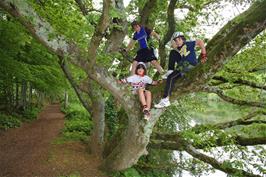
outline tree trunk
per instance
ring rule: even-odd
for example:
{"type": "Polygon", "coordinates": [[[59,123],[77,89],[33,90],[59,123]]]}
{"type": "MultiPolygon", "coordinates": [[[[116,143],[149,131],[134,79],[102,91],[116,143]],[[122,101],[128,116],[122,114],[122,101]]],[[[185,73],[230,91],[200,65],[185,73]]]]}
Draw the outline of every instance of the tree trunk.
{"type": "Polygon", "coordinates": [[[27,105],[26,98],[27,100],[27,83],[24,79],[22,82],[21,90],[21,94],[20,107],[22,107],[23,111],[26,107],[27,105]]]}
{"type": "Polygon", "coordinates": [[[16,82],[16,88],[15,93],[16,91],[15,96],[15,107],[17,107],[19,103],[19,84],[20,83],[16,82]]]}
{"type": "Polygon", "coordinates": [[[64,95],[64,109],[66,109],[68,105],[68,94],[67,90],[65,90],[64,95]]]}
{"type": "Polygon", "coordinates": [[[28,101],[28,105],[31,105],[32,103],[32,92],[33,88],[32,87],[32,83],[29,82],[29,92],[28,101]]]}
{"type": "Polygon", "coordinates": [[[139,111],[132,111],[131,114],[128,114],[128,125],[126,129],[122,134],[121,140],[118,144],[113,150],[110,155],[108,155],[103,164],[102,167],[105,171],[118,171],[123,170],[137,163],[138,159],[143,155],[147,154],[146,146],[149,142],[150,136],[152,132],[153,127],[160,116],[164,110],[152,110],[151,115],[152,119],[147,122],[143,119],[143,116],[139,109],[135,109],[139,111]]]}
{"type": "Polygon", "coordinates": [[[95,100],[92,99],[92,104],[93,110],[92,110],[93,128],[91,135],[91,142],[90,147],[93,154],[96,154],[100,156],[100,157],[102,156],[104,141],[105,120],[105,103],[103,97],[102,97],[95,100]]]}
{"type": "Polygon", "coordinates": [[[102,157],[104,141],[105,125],[105,101],[100,89],[97,85],[96,83],[91,80],[88,81],[88,86],[87,86],[89,90],[88,94],[89,94],[92,104],[91,117],[92,115],[93,125],[94,125],[93,128],[91,136],[91,142],[93,142],[90,146],[92,153],[99,155],[101,157],[102,157]]]}

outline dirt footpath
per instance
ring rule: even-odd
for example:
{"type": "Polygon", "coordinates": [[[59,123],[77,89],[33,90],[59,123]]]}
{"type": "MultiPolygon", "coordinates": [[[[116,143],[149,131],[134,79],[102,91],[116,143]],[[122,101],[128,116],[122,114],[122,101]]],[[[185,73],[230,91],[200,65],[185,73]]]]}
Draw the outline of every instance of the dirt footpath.
{"type": "Polygon", "coordinates": [[[84,145],[79,142],[75,142],[58,145],[52,144],[59,134],[64,125],[64,114],[60,112],[60,105],[49,105],[39,114],[38,119],[30,123],[23,124],[21,127],[15,129],[11,129],[5,132],[0,135],[0,177],[55,177],[72,175],[86,177],[100,177],[104,176],[97,170],[100,161],[88,154],[84,145]]]}

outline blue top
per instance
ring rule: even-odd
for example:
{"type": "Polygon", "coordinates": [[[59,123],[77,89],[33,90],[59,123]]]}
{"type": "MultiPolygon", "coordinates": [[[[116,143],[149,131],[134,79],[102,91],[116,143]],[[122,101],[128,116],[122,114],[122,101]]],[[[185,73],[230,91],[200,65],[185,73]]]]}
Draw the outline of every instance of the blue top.
{"type": "Polygon", "coordinates": [[[179,53],[181,57],[181,59],[184,63],[184,61],[190,62],[188,63],[194,66],[198,64],[198,60],[197,59],[195,50],[196,42],[197,41],[186,41],[184,45],[180,47],[177,48],[177,50],[179,53]]]}
{"type": "Polygon", "coordinates": [[[141,28],[139,32],[135,32],[133,36],[133,40],[137,40],[139,44],[140,49],[147,48],[148,48],[148,41],[150,37],[151,31],[151,30],[145,27],[141,26],[141,28]]]}

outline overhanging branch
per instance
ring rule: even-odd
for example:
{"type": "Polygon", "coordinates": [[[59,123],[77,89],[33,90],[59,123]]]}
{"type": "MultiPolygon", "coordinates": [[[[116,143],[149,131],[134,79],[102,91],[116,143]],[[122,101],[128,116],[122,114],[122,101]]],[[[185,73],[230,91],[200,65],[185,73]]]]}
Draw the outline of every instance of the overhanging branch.
{"type": "Polygon", "coordinates": [[[206,87],[205,86],[204,91],[211,93],[214,93],[218,95],[219,97],[225,101],[226,101],[230,103],[235,104],[242,106],[247,106],[245,105],[249,106],[265,108],[266,107],[266,103],[264,102],[259,102],[251,101],[241,100],[228,96],[223,93],[223,91],[218,88],[212,87],[214,88],[206,87]]]}
{"type": "Polygon", "coordinates": [[[69,82],[74,90],[80,101],[86,110],[87,110],[90,114],[92,109],[91,105],[89,105],[87,101],[85,101],[84,97],[82,95],[82,91],[79,87],[77,83],[75,81],[69,69],[68,68],[66,63],[65,62],[63,63],[61,62],[59,63],[63,71],[69,82]]]}
{"type": "Polygon", "coordinates": [[[199,133],[206,130],[206,131],[210,130],[208,128],[206,129],[203,128],[208,127],[212,127],[218,129],[223,129],[230,128],[234,126],[241,125],[248,125],[247,121],[248,122],[253,122],[249,120],[263,112],[260,110],[256,110],[258,111],[254,111],[239,119],[234,120],[226,122],[219,123],[215,124],[209,124],[197,125],[188,130],[190,131],[194,131],[195,133],[199,133]]]}
{"type": "Polygon", "coordinates": [[[88,15],[88,10],[85,5],[82,1],[83,0],[75,0],[76,3],[80,9],[80,10],[84,16],[88,15]]]}
{"type": "Polygon", "coordinates": [[[222,171],[228,174],[232,174],[233,175],[235,174],[240,175],[240,174],[246,177],[262,177],[259,175],[257,175],[247,172],[246,171],[231,167],[232,166],[227,165],[224,163],[218,161],[214,158],[206,155],[200,152],[196,149],[190,144],[188,143],[185,148],[185,151],[189,153],[192,157],[196,158],[204,162],[209,164],[214,168],[222,171]]]}
{"type": "MultiPolygon", "coordinates": [[[[184,150],[183,143],[184,145],[184,141],[181,135],[175,134],[177,135],[172,135],[172,137],[164,137],[166,138],[160,137],[162,138],[152,136],[152,141],[150,141],[149,146],[151,148],[157,149],[176,150],[180,151],[184,150]]],[[[234,136],[234,144],[233,144],[229,142],[224,142],[224,140],[220,138],[216,139],[211,145],[209,144],[208,143],[208,147],[221,147],[231,145],[250,146],[261,145],[265,145],[266,143],[266,138],[264,137],[252,137],[234,136]]],[[[198,149],[202,149],[206,148],[206,145],[204,144],[194,144],[192,145],[198,149]]]]}
{"type": "MultiPolygon", "coordinates": [[[[210,157],[200,152],[195,148],[199,149],[204,148],[198,144],[196,144],[196,147],[192,146],[189,142],[180,137],[179,138],[177,142],[166,142],[162,141],[160,142],[152,141],[149,145],[150,148],[162,149],[175,150],[184,151],[188,152],[191,156],[200,160],[210,165],[214,168],[222,171],[229,174],[241,174],[247,177],[259,176],[260,175],[255,175],[250,173],[243,170],[237,169],[223,164],[225,163],[219,162],[215,159],[216,158],[210,157]]],[[[266,143],[266,138],[252,138],[250,139],[246,138],[241,137],[237,138],[237,141],[242,142],[245,146],[250,145],[254,145],[255,141],[257,146],[257,144],[263,144],[260,142],[266,143]]],[[[217,146],[213,146],[215,147],[219,146],[218,144],[217,146]]]]}
{"type": "Polygon", "coordinates": [[[90,65],[91,67],[95,64],[96,60],[96,53],[99,46],[104,35],[104,33],[108,26],[110,22],[110,17],[109,12],[111,7],[112,1],[113,0],[104,0],[103,3],[103,9],[102,14],[97,25],[94,33],[88,47],[88,54],[90,58],[89,61],[90,61],[90,65]]]}
{"type": "Polygon", "coordinates": [[[149,18],[153,12],[154,10],[155,9],[156,9],[158,1],[159,0],[147,0],[143,8],[144,9],[141,9],[139,13],[141,20],[140,18],[140,22],[141,24],[151,28],[154,25],[150,25],[149,22],[149,18]]]}
{"type": "Polygon", "coordinates": [[[161,65],[164,69],[166,65],[166,55],[165,46],[170,39],[172,35],[175,31],[175,28],[176,24],[175,19],[174,12],[177,1],[178,0],[171,0],[168,6],[167,13],[167,19],[168,27],[167,31],[159,45],[159,52],[161,65]]]}
{"type": "Polygon", "coordinates": [[[251,81],[249,81],[239,78],[235,80],[230,81],[230,80],[225,77],[221,76],[214,76],[213,78],[214,80],[218,80],[224,83],[230,82],[236,84],[245,85],[253,88],[266,90],[266,85],[264,86],[265,85],[261,85],[251,81]]]}

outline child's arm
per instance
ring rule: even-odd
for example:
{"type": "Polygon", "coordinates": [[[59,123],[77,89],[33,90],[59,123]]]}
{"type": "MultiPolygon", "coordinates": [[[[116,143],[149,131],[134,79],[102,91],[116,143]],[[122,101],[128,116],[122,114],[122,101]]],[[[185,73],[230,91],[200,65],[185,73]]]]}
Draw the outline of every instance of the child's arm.
{"type": "Polygon", "coordinates": [[[130,41],[126,49],[124,50],[127,52],[133,48],[136,42],[135,40],[131,39],[130,40],[130,41]]]}
{"type": "Polygon", "coordinates": [[[203,41],[201,40],[196,40],[196,46],[199,46],[201,49],[201,62],[204,63],[205,63],[207,59],[207,55],[205,46],[203,41]]]}
{"type": "Polygon", "coordinates": [[[125,84],[134,82],[134,80],[135,76],[133,75],[134,76],[130,76],[126,78],[118,80],[118,83],[125,84]]]}
{"type": "Polygon", "coordinates": [[[152,31],[150,35],[154,37],[159,41],[160,41],[160,38],[159,34],[158,34],[154,31],[152,31]]]}
{"type": "Polygon", "coordinates": [[[116,81],[120,84],[124,84],[128,83],[127,80],[128,79],[120,79],[116,81]]]}

